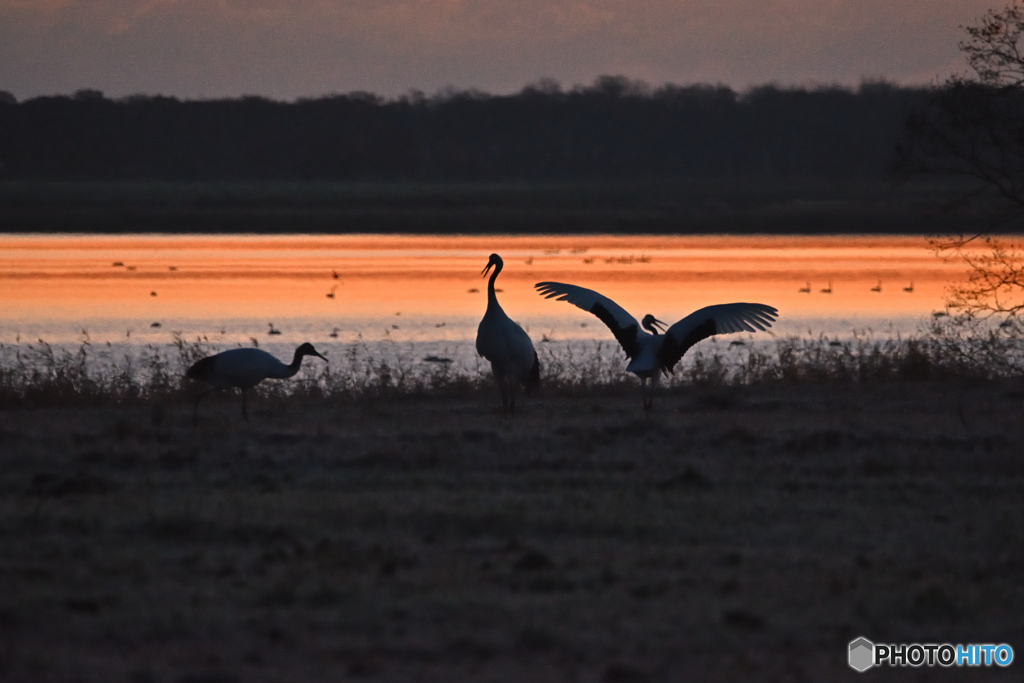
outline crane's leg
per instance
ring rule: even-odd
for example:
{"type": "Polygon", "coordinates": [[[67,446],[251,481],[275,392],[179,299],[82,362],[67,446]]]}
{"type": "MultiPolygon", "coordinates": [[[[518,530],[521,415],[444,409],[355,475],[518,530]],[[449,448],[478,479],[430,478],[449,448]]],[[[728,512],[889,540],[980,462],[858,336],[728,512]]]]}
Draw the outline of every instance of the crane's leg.
{"type": "Polygon", "coordinates": [[[504,378],[496,373],[495,376],[499,389],[501,393],[502,401],[502,409],[503,413],[507,412],[508,408],[508,400],[504,378]]]}
{"type": "Polygon", "coordinates": [[[503,391],[503,411],[506,416],[511,414],[514,409],[514,385],[508,376],[504,376],[502,381],[503,391]]]}
{"type": "Polygon", "coordinates": [[[195,400],[193,410],[193,423],[197,422],[197,413],[200,400],[207,395],[215,391],[212,388],[198,394],[195,400]]]}
{"type": "Polygon", "coordinates": [[[660,378],[660,374],[655,374],[650,380],[649,394],[647,403],[648,405],[648,411],[653,410],[653,400],[656,388],[658,384],[660,378]]]}

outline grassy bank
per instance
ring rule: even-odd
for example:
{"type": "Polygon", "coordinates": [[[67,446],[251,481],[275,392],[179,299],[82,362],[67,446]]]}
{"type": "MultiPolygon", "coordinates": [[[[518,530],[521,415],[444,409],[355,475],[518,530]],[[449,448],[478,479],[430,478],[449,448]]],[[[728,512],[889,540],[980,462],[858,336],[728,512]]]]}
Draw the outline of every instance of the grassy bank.
{"type": "MultiPolygon", "coordinates": [[[[846,643],[861,635],[878,642],[1008,643],[1020,650],[1024,601],[1017,579],[1024,562],[1022,386],[1014,371],[936,331],[916,339],[785,339],[766,346],[703,350],[657,395],[654,412],[645,415],[636,383],[604,347],[545,357],[544,393],[524,400],[514,419],[501,416],[496,388],[486,375],[459,373],[446,364],[405,363],[400,356],[374,357],[359,347],[288,382],[266,383],[249,406],[252,423],[241,420],[237,395],[212,397],[194,423],[182,369],[213,349],[197,341],[147,349],[129,362],[97,362],[89,345],[66,351],[40,344],[0,348],[0,578],[0,680],[50,681],[212,682],[359,680],[518,681],[841,680],[858,676],[846,664],[846,643]]],[[[958,671],[1000,681],[1015,678],[1013,668],[958,671]]],[[[901,680],[932,680],[935,669],[901,670],[901,680]]]]}
{"type": "MultiPolygon", "coordinates": [[[[918,337],[878,339],[871,337],[837,340],[825,336],[783,338],[770,343],[707,344],[691,352],[672,375],[662,378],[662,391],[672,394],[699,387],[708,389],[781,384],[842,386],[868,383],[934,380],[985,380],[1015,376],[1015,367],[998,363],[999,357],[983,358],[958,340],[932,335],[918,337]]],[[[221,349],[203,340],[190,342],[176,336],[174,344],[141,347],[134,354],[115,358],[86,342],[75,348],[55,347],[41,341],[32,344],[0,345],[0,408],[152,403],[186,403],[201,388],[184,379],[185,370],[194,362],[221,349]]],[[[306,364],[295,378],[281,382],[269,380],[252,390],[257,400],[296,405],[336,404],[387,397],[414,396],[463,397],[494,391],[493,382],[486,362],[470,369],[443,362],[425,362],[397,343],[379,345],[373,350],[363,343],[348,344],[344,355],[328,364],[306,364]]],[[[635,389],[636,379],[624,372],[625,358],[616,344],[583,341],[556,347],[542,344],[538,347],[544,393],[572,397],[590,391],[623,392],[635,389]]],[[[237,398],[224,394],[209,400],[234,402],[237,398]]]]}

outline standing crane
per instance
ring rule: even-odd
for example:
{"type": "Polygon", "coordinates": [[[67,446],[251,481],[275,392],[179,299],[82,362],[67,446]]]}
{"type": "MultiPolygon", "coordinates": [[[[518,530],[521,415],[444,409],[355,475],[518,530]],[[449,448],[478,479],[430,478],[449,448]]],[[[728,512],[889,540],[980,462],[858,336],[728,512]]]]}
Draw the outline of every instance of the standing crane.
{"type": "Polygon", "coordinates": [[[196,397],[193,414],[195,420],[200,399],[214,391],[238,387],[242,392],[242,415],[248,421],[246,398],[248,390],[266,379],[286,379],[294,376],[299,371],[303,357],[307,355],[315,356],[327,361],[310,343],[304,343],[296,349],[293,361],[290,365],[286,365],[268,352],[255,348],[241,348],[228,350],[199,360],[187,370],[185,377],[205,384],[211,387],[196,397]]]}
{"type": "Polygon", "coordinates": [[[493,373],[502,395],[503,412],[510,413],[515,411],[516,384],[522,384],[528,393],[538,388],[540,380],[540,366],[538,357],[530,337],[521,327],[509,318],[497,301],[495,290],[495,280],[503,268],[503,262],[499,255],[491,254],[487,265],[482,272],[483,277],[494,267],[488,285],[488,302],[486,312],[478,327],[476,346],[479,355],[490,361],[493,373]]]}
{"type": "Polygon", "coordinates": [[[595,291],[574,285],[555,282],[542,282],[534,285],[539,294],[549,299],[555,297],[593,314],[609,327],[630,361],[625,369],[640,377],[645,410],[651,410],[654,391],[662,373],[669,375],[688,349],[698,342],[713,335],[745,331],[765,331],[777,319],[778,311],[773,307],[756,303],[733,303],[708,306],[690,314],[670,327],[650,314],[645,315],[641,323],[613,301],[595,291]]]}

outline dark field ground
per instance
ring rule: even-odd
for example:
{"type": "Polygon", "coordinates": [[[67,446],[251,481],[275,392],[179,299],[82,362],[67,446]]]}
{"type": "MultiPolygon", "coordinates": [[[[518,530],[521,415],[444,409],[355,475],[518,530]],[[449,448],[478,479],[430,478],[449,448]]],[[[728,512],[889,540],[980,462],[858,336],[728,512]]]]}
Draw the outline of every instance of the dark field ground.
{"type": "MultiPolygon", "coordinates": [[[[1024,395],[1016,384],[949,382],[867,386],[795,386],[683,391],[659,395],[654,414],[644,417],[638,392],[543,396],[527,403],[515,419],[502,419],[492,393],[467,399],[413,397],[306,407],[256,400],[252,425],[241,421],[237,399],[212,400],[193,429],[187,405],[0,411],[0,681],[228,682],[233,681],[500,681],[861,680],[846,664],[846,643],[861,634],[876,642],[1008,643],[1024,654],[1024,395]]],[[[910,669],[862,674],[893,680],[1019,680],[1022,661],[1007,669],[910,669]]]]}

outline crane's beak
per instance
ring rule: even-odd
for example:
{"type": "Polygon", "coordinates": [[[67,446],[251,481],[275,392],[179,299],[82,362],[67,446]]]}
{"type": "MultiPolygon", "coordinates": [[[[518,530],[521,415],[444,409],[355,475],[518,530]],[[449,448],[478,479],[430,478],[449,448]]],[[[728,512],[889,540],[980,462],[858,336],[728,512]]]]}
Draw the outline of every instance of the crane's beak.
{"type": "Polygon", "coordinates": [[[669,327],[663,322],[656,318],[653,318],[653,326],[663,332],[669,327]]]}
{"type": "Polygon", "coordinates": [[[322,355],[314,350],[314,351],[311,352],[311,355],[313,355],[322,359],[326,362],[329,362],[327,358],[322,355]]]}
{"type": "Polygon", "coordinates": [[[494,264],[493,262],[489,262],[482,272],[482,277],[486,277],[486,276],[489,272],[489,271],[494,264]]]}

